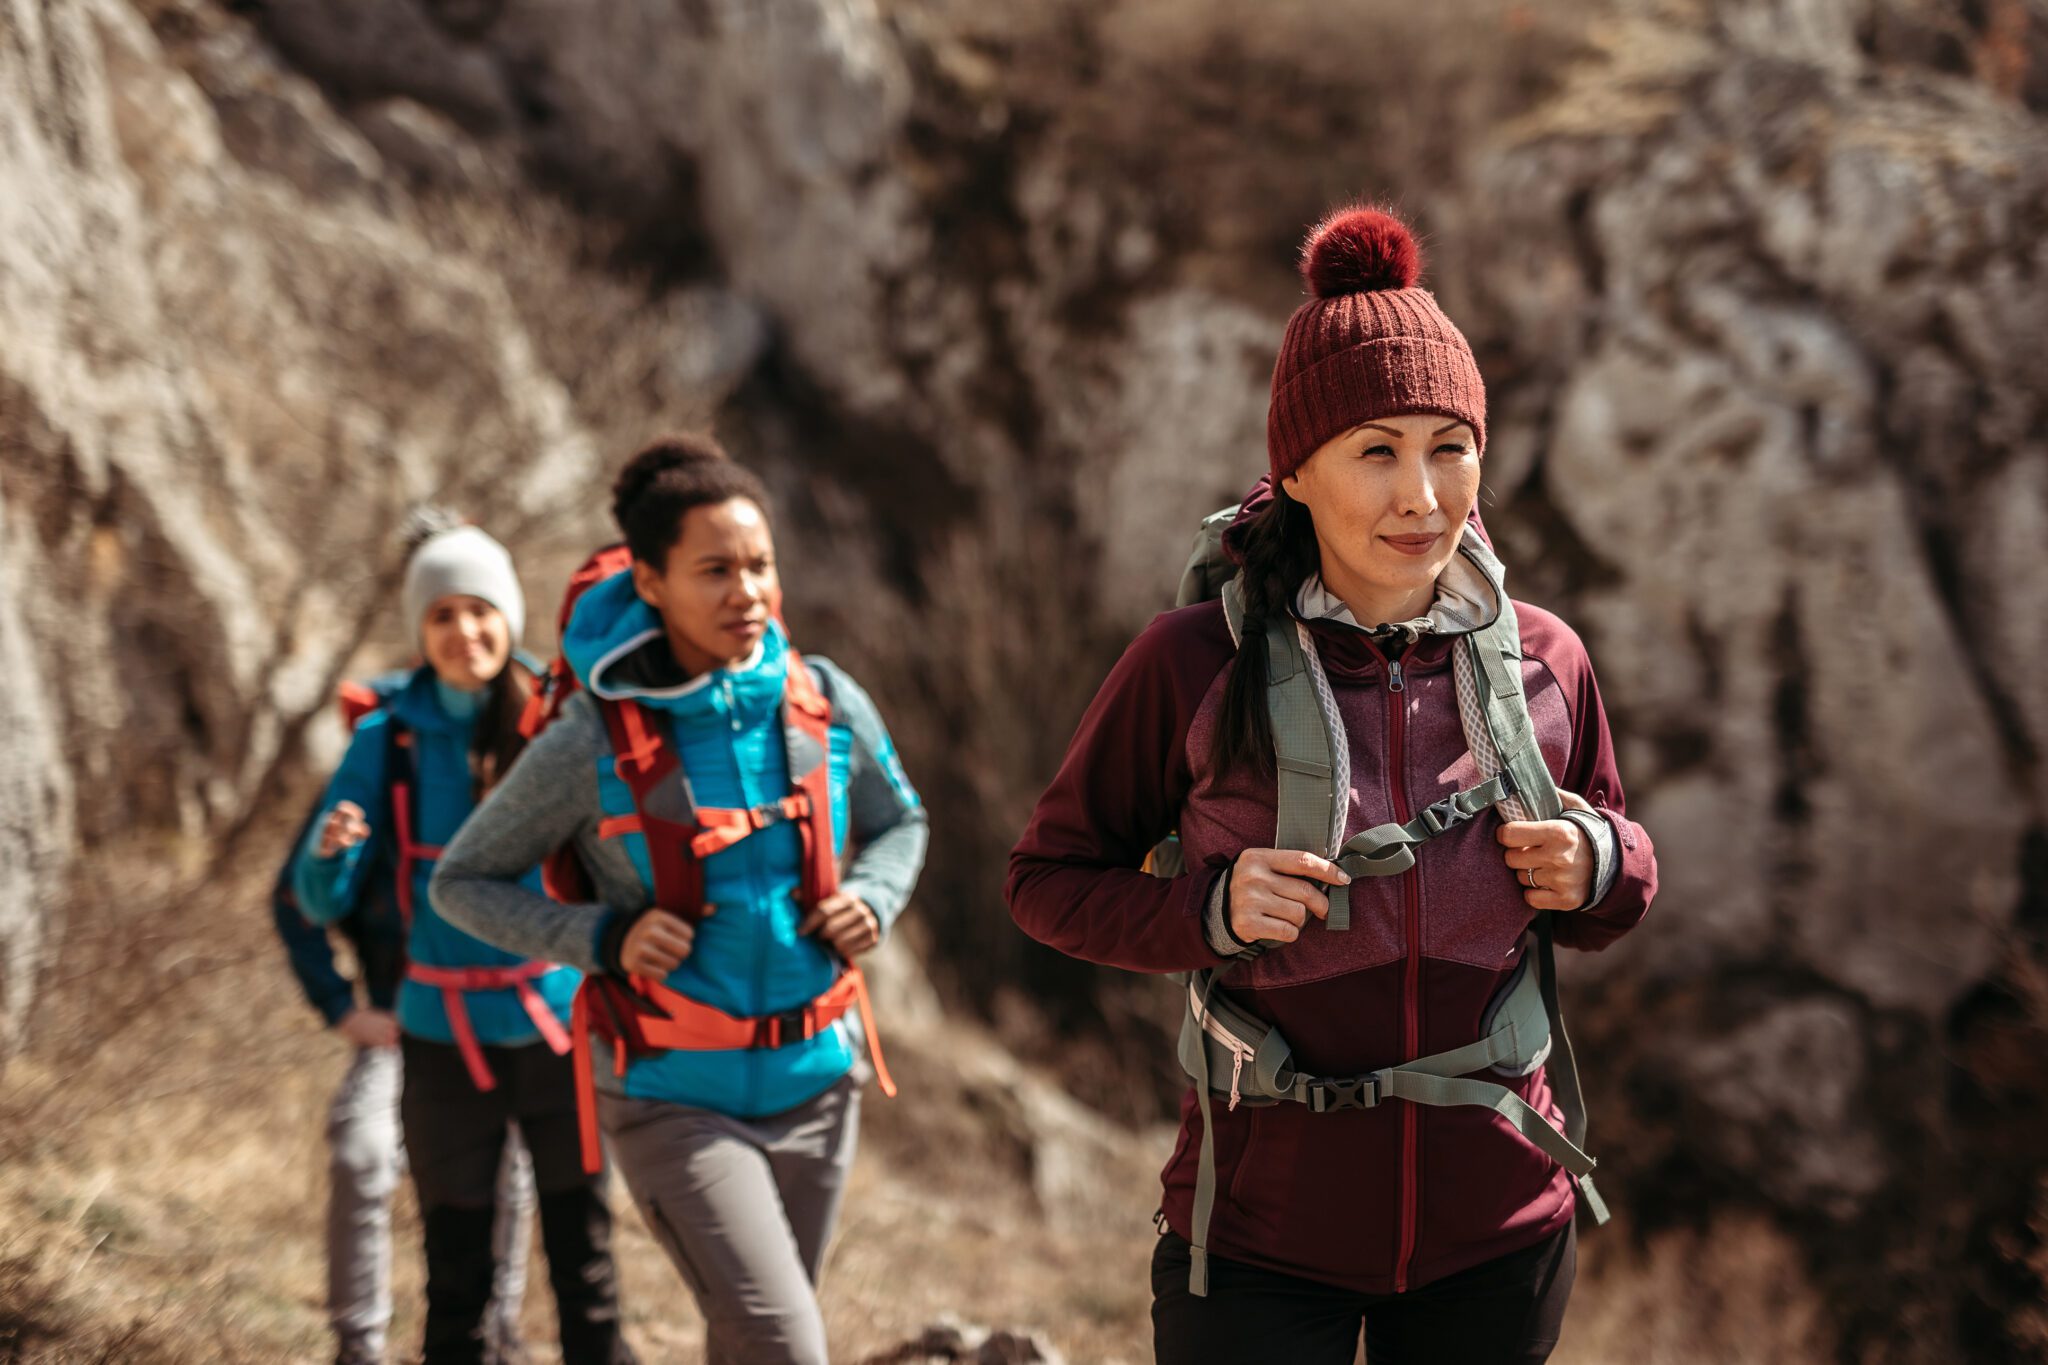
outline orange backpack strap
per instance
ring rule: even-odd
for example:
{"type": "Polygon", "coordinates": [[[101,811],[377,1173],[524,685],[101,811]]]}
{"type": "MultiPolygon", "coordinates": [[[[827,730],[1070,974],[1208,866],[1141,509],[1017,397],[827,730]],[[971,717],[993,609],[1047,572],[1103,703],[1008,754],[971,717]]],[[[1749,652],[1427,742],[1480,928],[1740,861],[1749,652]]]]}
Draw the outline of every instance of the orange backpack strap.
{"type": "Polygon", "coordinates": [[[786,747],[792,784],[809,808],[801,826],[803,838],[802,900],[807,911],[839,889],[838,845],[833,829],[830,768],[831,744],[830,734],[831,708],[801,656],[792,648],[789,654],[784,708],[786,747]]]}
{"type": "Polygon", "coordinates": [[[409,931],[414,917],[414,876],[417,864],[437,862],[443,851],[441,846],[417,842],[414,802],[416,764],[413,733],[393,717],[388,717],[389,744],[387,766],[387,790],[393,819],[394,893],[403,923],[409,931]]]}
{"type": "Polygon", "coordinates": [[[694,924],[704,917],[704,879],[700,860],[691,854],[691,844],[700,831],[699,816],[663,722],[647,708],[633,700],[607,700],[600,703],[614,755],[615,773],[630,789],[635,809],[631,817],[614,817],[603,822],[599,833],[607,837],[636,832],[643,835],[653,876],[652,903],[694,924]],[[674,776],[681,801],[660,791],[674,776]],[[655,813],[667,805],[681,818],[668,818],[655,813]]]}

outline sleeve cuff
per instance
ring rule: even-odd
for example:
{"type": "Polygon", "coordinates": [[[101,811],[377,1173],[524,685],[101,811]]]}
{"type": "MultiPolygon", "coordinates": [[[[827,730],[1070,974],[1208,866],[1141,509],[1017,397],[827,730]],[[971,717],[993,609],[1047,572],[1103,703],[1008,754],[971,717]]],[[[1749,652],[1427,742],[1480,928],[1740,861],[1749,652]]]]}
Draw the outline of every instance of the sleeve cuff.
{"type": "Polygon", "coordinates": [[[1619,870],[1619,858],[1616,833],[1610,822],[1597,812],[1568,808],[1562,814],[1577,823],[1589,839],[1595,854],[1595,875],[1589,897],[1579,910],[1587,910],[1599,905],[1611,890],[1619,870]]]}
{"type": "Polygon", "coordinates": [[[885,939],[904,907],[902,902],[893,902],[893,897],[885,890],[870,882],[855,878],[842,881],[840,889],[863,902],[875,915],[880,935],[885,939]]]}
{"type": "Polygon", "coordinates": [[[606,909],[598,918],[592,940],[593,959],[603,972],[622,978],[626,976],[620,956],[625,938],[640,915],[606,909]]]}
{"type": "Polygon", "coordinates": [[[1205,939],[1209,947],[1218,957],[1227,959],[1242,956],[1254,950],[1255,946],[1237,937],[1229,922],[1229,891],[1234,862],[1216,880],[1209,895],[1203,916],[1205,939]]]}

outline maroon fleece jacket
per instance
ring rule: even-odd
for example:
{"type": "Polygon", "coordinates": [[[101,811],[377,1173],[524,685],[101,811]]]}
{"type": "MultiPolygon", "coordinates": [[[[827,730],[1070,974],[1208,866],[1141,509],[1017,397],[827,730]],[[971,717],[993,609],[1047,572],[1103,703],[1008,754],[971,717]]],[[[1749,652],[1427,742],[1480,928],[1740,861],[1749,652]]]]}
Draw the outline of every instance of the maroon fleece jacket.
{"type": "MultiPolygon", "coordinates": [[[[1169,972],[1216,966],[1202,912],[1215,881],[1243,848],[1272,846],[1277,818],[1274,779],[1241,772],[1219,780],[1206,762],[1235,652],[1220,603],[1209,602],[1162,614],[1133,642],[1096,695],[1011,859],[1006,893],[1015,921],[1036,939],[1082,959],[1136,971],[1169,972]],[[1178,829],[1190,871],[1170,880],[1139,869],[1156,841],[1178,829]]],[[[1571,1219],[1575,1197],[1569,1176],[1490,1111],[1386,1102],[1373,1109],[1315,1113],[1300,1104],[1215,1109],[1218,1194],[1209,1240],[1214,1254],[1366,1293],[1401,1292],[1537,1243],[1571,1219]]],[[[1280,1028],[1307,1071],[1350,1076],[1462,1046],[1480,1038],[1487,1007],[1518,965],[1532,915],[1496,838],[1500,818],[1491,811],[1425,845],[1414,868],[1397,877],[1354,881],[1350,930],[1333,933],[1311,918],[1298,941],[1233,969],[1227,987],[1240,1005],[1280,1028]]],[[[1449,637],[1426,637],[1400,658],[1406,688],[1390,692],[1386,659],[1361,630],[1331,622],[1311,626],[1348,732],[1353,777],[1345,836],[1398,819],[1480,780],[1457,713],[1449,637]]],[[[1528,706],[1544,756],[1560,788],[1582,794],[1615,828],[1619,869],[1601,903],[1554,919],[1560,946],[1602,949],[1642,919],[1657,887],[1650,837],[1627,817],[1607,723],[1582,641],[1553,614],[1517,601],[1528,706]]],[[[1202,1123],[1191,1088],[1182,1101],[1179,1140],[1162,1173],[1166,1220],[1187,1237],[1202,1123]]],[[[1559,1119],[1544,1069],[1510,1084],[1538,1111],[1559,1119]]]]}

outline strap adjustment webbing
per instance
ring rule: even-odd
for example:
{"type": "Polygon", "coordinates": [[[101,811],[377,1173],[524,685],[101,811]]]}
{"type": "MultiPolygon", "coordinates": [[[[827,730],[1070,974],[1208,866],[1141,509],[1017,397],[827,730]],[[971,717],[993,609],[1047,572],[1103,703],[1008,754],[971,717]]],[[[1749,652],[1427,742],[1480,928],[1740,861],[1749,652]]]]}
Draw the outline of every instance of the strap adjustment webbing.
{"type": "MultiPolygon", "coordinates": [[[[1396,876],[1415,865],[1415,850],[1427,841],[1477,817],[1515,791],[1513,779],[1503,772],[1476,786],[1458,792],[1434,802],[1404,824],[1388,823],[1360,832],[1345,843],[1336,862],[1352,878],[1396,876]]],[[[1327,926],[1335,931],[1349,927],[1348,885],[1328,888],[1330,911],[1327,926]]]]}
{"type": "Polygon", "coordinates": [[[691,853],[701,860],[735,845],[752,834],[781,823],[808,819],[813,808],[807,792],[798,791],[778,801],[743,809],[698,808],[695,815],[702,830],[691,839],[691,853]]]}

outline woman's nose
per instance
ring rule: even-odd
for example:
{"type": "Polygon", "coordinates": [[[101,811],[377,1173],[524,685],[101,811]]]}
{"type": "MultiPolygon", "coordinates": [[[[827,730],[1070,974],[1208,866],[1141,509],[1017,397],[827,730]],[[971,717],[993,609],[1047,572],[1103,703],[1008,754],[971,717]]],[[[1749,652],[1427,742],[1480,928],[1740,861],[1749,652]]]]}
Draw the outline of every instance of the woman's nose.
{"type": "Polygon", "coordinates": [[[1400,472],[1396,492],[1398,510],[1406,514],[1425,515],[1435,510],[1437,503],[1430,474],[1425,462],[1403,460],[1399,467],[1400,472]]]}

